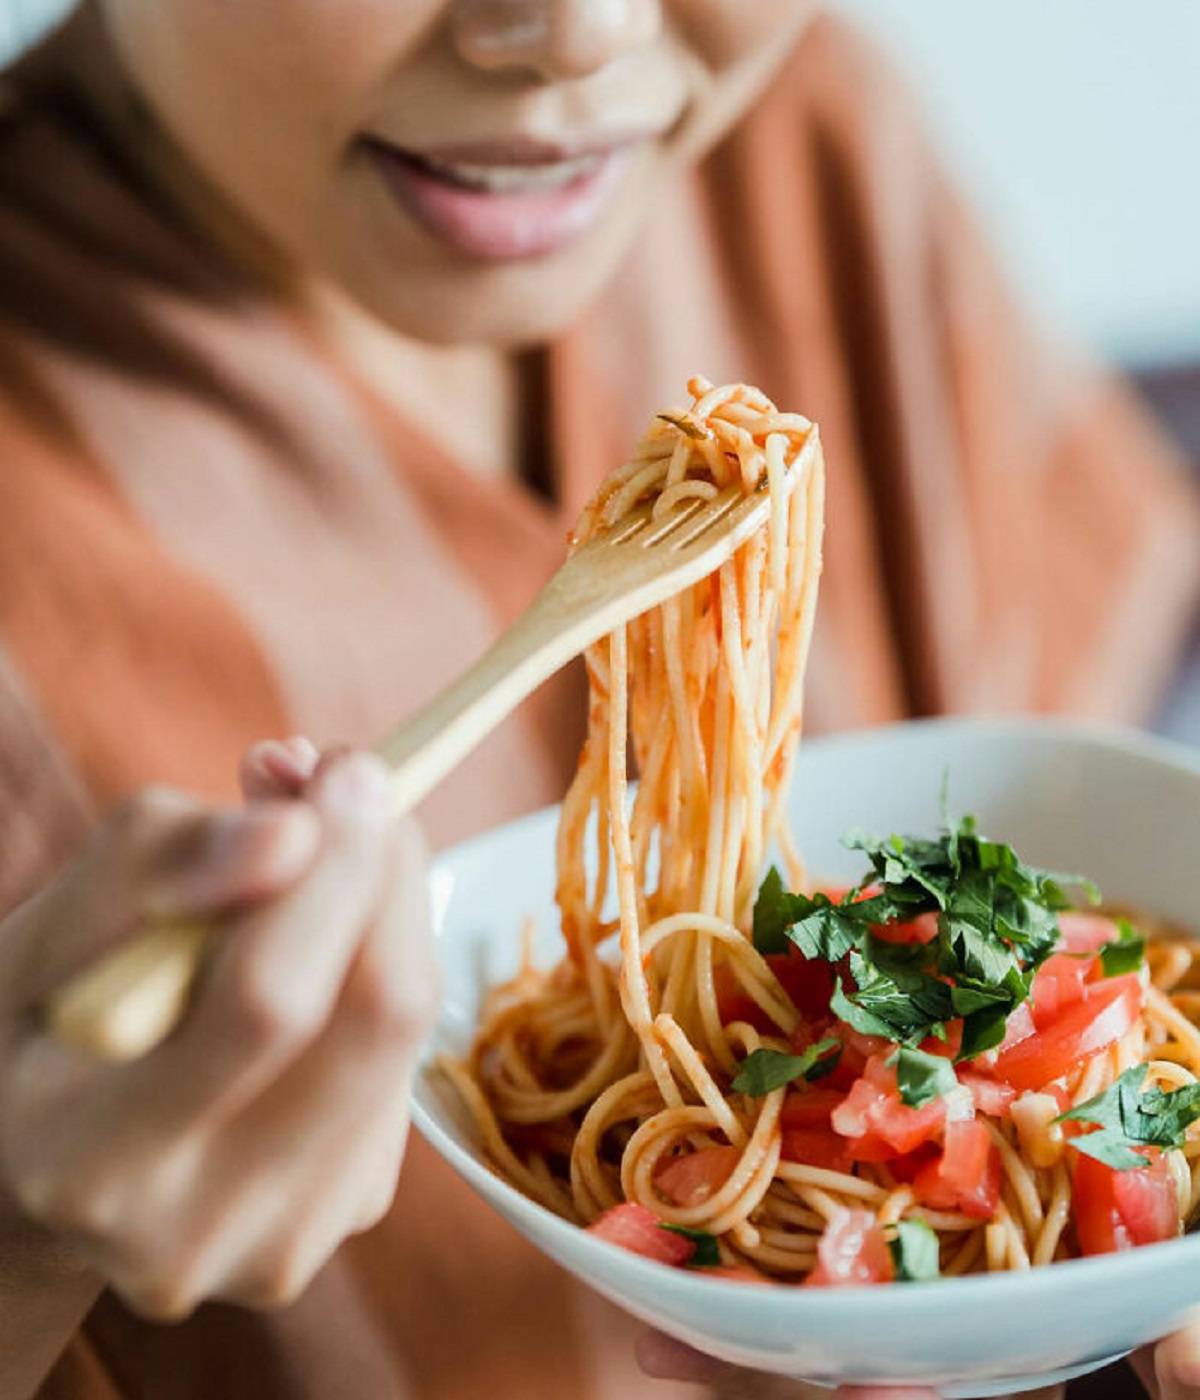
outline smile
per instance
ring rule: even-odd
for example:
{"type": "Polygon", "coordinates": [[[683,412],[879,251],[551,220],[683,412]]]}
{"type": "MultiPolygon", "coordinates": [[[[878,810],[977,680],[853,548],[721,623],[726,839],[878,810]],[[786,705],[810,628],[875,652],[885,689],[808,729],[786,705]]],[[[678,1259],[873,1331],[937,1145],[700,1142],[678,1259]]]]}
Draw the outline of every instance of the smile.
{"type": "Polygon", "coordinates": [[[411,151],[374,139],[367,147],[388,192],[414,221],[446,248],[476,261],[500,262],[550,255],[584,235],[602,216],[616,194],[639,143],[628,141],[602,148],[575,150],[525,140],[501,141],[423,152],[411,151]]]}

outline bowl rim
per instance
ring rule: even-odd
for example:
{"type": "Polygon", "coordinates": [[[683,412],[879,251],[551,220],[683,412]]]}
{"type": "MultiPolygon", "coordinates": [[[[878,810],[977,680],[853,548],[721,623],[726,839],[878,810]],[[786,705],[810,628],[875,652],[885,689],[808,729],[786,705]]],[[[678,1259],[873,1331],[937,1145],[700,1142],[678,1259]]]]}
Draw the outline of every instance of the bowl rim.
{"type": "MultiPolygon", "coordinates": [[[[1003,1305],[1018,1293],[1023,1303],[1046,1292],[1136,1285],[1146,1276],[1200,1257],[1200,1233],[1117,1253],[1066,1260],[1026,1270],[935,1279],[914,1288],[880,1290],[870,1285],[809,1289],[797,1284],[755,1286],[749,1296],[763,1317],[810,1315],[816,1320],[832,1312],[865,1318],[885,1299],[890,1313],[925,1312],[927,1299],[943,1309],[951,1304],[950,1294],[964,1290],[963,1304],[1003,1305]]],[[[1200,782],[1200,753],[1182,743],[1119,724],[1065,717],[957,716],[906,720],[815,737],[805,741],[801,753],[894,740],[906,734],[978,735],[982,738],[1078,745],[1135,758],[1200,782]]],[[[518,1214],[530,1211],[542,1230],[562,1239],[567,1252],[599,1250],[633,1276],[661,1287],[668,1277],[681,1302],[696,1288],[696,1296],[726,1305],[747,1296],[748,1282],[705,1275],[705,1270],[678,1269],[643,1258],[595,1236],[522,1194],[479,1156],[460,1146],[415,1095],[412,1104],[412,1123],[448,1164],[485,1197],[490,1190],[511,1200],[518,1214]]],[[[434,873],[505,832],[546,820],[560,805],[554,803],[444,849],[433,862],[434,873]]],[[[417,1074],[427,1077],[431,1071],[432,1036],[421,1053],[417,1074]]]]}

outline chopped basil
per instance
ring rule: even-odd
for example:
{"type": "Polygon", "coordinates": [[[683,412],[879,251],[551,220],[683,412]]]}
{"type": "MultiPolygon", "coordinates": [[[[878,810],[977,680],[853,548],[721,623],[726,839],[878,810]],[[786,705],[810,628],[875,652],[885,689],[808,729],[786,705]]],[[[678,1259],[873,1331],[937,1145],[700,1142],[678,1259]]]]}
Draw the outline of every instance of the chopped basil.
{"type": "Polygon", "coordinates": [[[1100,1130],[1071,1138],[1071,1146],[1117,1170],[1145,1168],[1148,1159],[1132,1148],[1149,1146],[1169,1150],[1183,1147],[1187,1128],[1200,1118],[1200,1082],[1168,1092],[1155,1088],[1140,1092],[1148,1071],[1147,1064],[1139,1064],[1124,1072],[1108,1090],[1063,1114],[1056,1121],[1072,1120],[1097,1124],[1100,1130]]]}
{"type": "Polygon", "coordinates": [[[1139,933],[1129,921],[1120,918],[1118,922],[1119,938],[1102,946],[1100,952],[1103,973],[1106,978],[1137,971],[1143,963],[1146,944],[1146,937],[1139,933]]]}
{"type": "Polygon", "coordinates": [[[732,1082],[732,1089],[756,1097],[761,1097],[802,1077],[810,1081],[820,1079],[835,1069],[842,1053],[841,1043],[834,1039],[825,1039],[809,1047],[801,1055],[792,1055],[769,1049],[756,1049],[742,1062],[732,1082]]]}
{"type": "Polygon", "coordinates": [[[938,1278],[940,1273],[940,1254],[938,1237],[929,1225],[919,1220],[901,1220],[893,1228],[894,1232],[888,1241],[897,1282],[925,1282],[938,1278]]]}
{"type": "MultiPolygon", "coordinates": [[[[833,1013],[858,1031],[915,1047],[932,1035],[944,1039],[947,1020],[963,1019],[963,1038],[958,1060],[967,1060],[1002,1042],[1009,1013],[1028,997],[1034,973],[1059,942],[1058,912],[1072,906],[1067,891],[1072,886],[1094,901],[1100,897],[1089,881],[1025,865],[1010,846],[981,837],[972,817],[948,825],[936,839],[895,836],[882,840],[854,832],[844,844],[865,854],[871,869],[862,883],[840,900],[786,892],[777,869],[768,871],[753,912],[754,946],[764,954],[785,951],[790,943],[806,957],[842,965],[832,1000],[833,1013]],[[878,925],[916,920],[921,914],[934,916],[937,930],[930,941],[899,944],[875,936],[878,925]]],[[[1117,944],[1116,960],[1133,958],[1132,942],[1117,944]]]]}
{"type": "Polygon", "coordinates": [[[693,1255],[687,1262],[688,1267],[694,1268],[717,1267],[722,1263],[716,1238],[710,1233],[690,1229],[682,1226],[663,1223],[660,1228],[680,1236],[692,1242],[695,1247],[693,1255]]]}
{"type": "Polygon", "coordinates": [[[903,1103],[913,1108],[920,1108],[939,1097],[943,1097],[958,1087],[958,1080],[950,1061],[946,1058],[908,1047],[901,1047],[894,1057],[899,1092],[903,1103]]]}

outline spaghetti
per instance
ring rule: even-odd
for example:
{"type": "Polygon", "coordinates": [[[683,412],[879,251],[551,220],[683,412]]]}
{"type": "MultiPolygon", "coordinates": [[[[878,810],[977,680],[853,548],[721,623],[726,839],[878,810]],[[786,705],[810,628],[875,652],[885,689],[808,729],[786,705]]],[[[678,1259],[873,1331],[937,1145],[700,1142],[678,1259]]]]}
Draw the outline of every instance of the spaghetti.
{"type": "MultiPolygon", "coordinates": [[[[572,544],[586,543],[646,501],[661,515],[736,483],[770,492],[769,524],[714,575],[602,641],[586,655],[590,689],[587,739],[559,821],[557,896],[567,956],[548,973],[534,969],[528,950],[517,978],[489,994],[469,1062],[444,1061],[496,1168],[518,1188],[556,1213],[667,1262],[688,1262],[701,1238],[724,1267],[787,1281],[854,1282],[906,1276],[896,1240],[916,1221],[936,1237],[936,1268],[946,1275],[1031,1267],[1080,1251],[1078,1139],[1095,1125],[1058,1121],[1064,1111],[1110,1089],[1130,1067],[1149,1062],[1147,1085],[1178,1090],[1200,1074],[1198,946],[1185,940],[1152,940],[1147,971],[1101,980],[1101,947],[1117,928],[1096,916],[1062,916],[1078,945],[1050,960],[1022,1014],[1033,1038],[1014,1051],[1014,1014],[1004,1043],[952,1075],[953,1089],[920,1103],[902,1091],[894,1044],[856,1029],[829,1011],[830,988],[841,974],[830,960],[814,1007],[811,959],[760,952],[751,936],[756,896],[771,844],[783,851],[792,889],[804,886],[804,873],[788,841],[783,808],[801,733],[803,685],[821,570],[824,468],[817,428],[749,387],[691,380],[691,408],[657,416],[631,461],[608,478],[583,513],[572,544]],[[996,1068],[1049,1034],[1030,1019],[1053,992],[1062,1025],[1083,1006],[1126,1008],[1118,1033],[1042,1085],[1035,1064],[1016,1089],[996,1068]],[[748,1091],[742,1072],[765,1055],[772,1065],[808,1066],[804,1073],[748,1091]],[[640,777],[634,794],[627,787],[631,757],[640,777]]],[[[1188,1139],[1179,1150],[1144,1149],[1146,1166],[1121,1180],[1169,1182],[1172,1233],[1200,1199],[1200,1142],[1188,1139]]],[[[1115,1217],[1130,1228],[1110,1246],[1142,1242],[1143,1223],[1115,1217]]],[[[925,1066],[939,1047],[930,1039],[915,1062],[925,1066]]]]}

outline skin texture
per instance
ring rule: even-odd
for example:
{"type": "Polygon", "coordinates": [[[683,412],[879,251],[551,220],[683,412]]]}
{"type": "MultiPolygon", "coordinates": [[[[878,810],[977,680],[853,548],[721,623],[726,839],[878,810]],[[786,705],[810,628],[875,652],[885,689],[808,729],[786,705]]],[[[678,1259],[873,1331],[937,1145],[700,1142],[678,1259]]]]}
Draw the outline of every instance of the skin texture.
{"type": "Polygon", "coordinates": [[[0,1314],[0,1395],[26,1394],[105,1281],[149,1317],[179,1318],[210,1297],[262,1308],[293,1300],[343,1239],[379,1221],[394,1195],[408,1127],[408,1092],[417,1049],[436,1011],[438,982],[426,906],[424,845],[412,823],[395,824],[385,766],[370,754],[336,753],[321,759],[306,741],[260,745],[242,763],[246,808],[216,812],[175,791],[153,790],[131,799],[97,830],[87,849],[51,886],[0,924],[0,1257],[14,1266],[0,1281],[15,1299],[0,1314]],[[185,1024],[146,1059],[124,1066],[103,1065],[62,1046],[43,1031],[36,1010],[50,992],[102,951],[150,920],[197,917],[213,920],[218,944],[185,1024]]]}
{"type": "MultiPolygon", "coordinates": [[[[105,1282],[150,1316],[177,1317],[208,1297],[265,1307],[292,1299],[342,1240],[380,1217],[392,1196],[407,1129],[407,1091],[416,1049],[437,1003],[419,833],[389,824],[380,768],[365,755],[319,755],[302,740],[256,748],[244,762],[245,812],[217,812],[176,793],[139,795],[99,828],[85,853],[38,897],[0,922],[0,1396],[30,1394],[105,1282]],[[41,1032],[36,1009],[50,991],[151,918],[215,917],[221,945],[185,1027],[141,1064],[113,1069],[64,1051],[41,1032]]],[[[598,293],[641,226],[654,215],[657,188],[703,155],[734,123],[784,58],[814,8],[807,0],[214,0],[89,0],[61,47],[130,151],[226,256],[320,311],[333,336],[435,405],[443,421],[466,398],[495,397],[496,415],[472,414],[486,438],[500,440],[516,415],[504,358],[461,360],[464,348],[522,346],[562,331],[598,293]],[[603,216],[575,242],[544,256],[489,264],[448,249],[403,211],[384,186],[364,144],[370,137],[418,151],[503,136],[568,144],[640,137],[603,216]],[[472,374],[488,394],[465,390],[472,374]]],[[[649,1374],[708,1381],[716,1395],[807,1397],[806,1388],[734,1371],[659,1338],[645,1342],[640,1357],[649,1374]]],[[[1186,1331],[1138,1362],[1165,1400],[1200,1398],[1200,1339],[1186,1331]]]]}
{"type": "Polygon", "coordinates": [[[598,292],[654,206],[655,189],[680,168],[694,162],[740,115],[794,42],[812,7],[808,0],[512,0],[338,0],[238,0],[97,0],[99,19],[143,111],[142,147],[156,139],[158,171],[203,219],[281,277],[334,284],[374,316],[411,338],[444,344],[525,342],[561,331],[598,292]],[[497,265],[473,261],[442,246],[396,205],[363,143],[375,137],[416,152],[483,139],[525,137],[577,145],[637,135],[624,176],[598,223],[571,245],[549,255],[497,265]]]}

